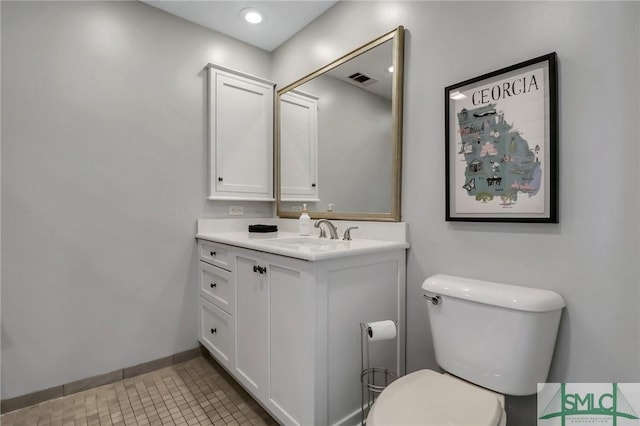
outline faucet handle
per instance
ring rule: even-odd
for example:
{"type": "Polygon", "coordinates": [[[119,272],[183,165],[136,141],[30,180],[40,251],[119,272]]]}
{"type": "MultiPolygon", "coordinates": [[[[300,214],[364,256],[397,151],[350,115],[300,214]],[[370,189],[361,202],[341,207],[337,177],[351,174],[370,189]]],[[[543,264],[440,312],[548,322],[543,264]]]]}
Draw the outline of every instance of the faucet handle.
{"type": "Polygon", "coordinates": [[[359,228],[356,226],[352,227],[348,227],[345,231],[344,233],[343,240],[345,240],[350,241],[351,239],[350,231],[359,228]]]}

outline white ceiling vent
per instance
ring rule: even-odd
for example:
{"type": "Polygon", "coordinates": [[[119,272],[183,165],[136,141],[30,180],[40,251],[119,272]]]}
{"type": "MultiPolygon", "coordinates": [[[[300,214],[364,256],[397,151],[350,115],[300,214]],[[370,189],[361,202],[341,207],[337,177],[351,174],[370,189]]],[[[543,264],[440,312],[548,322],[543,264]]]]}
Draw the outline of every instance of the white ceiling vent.
{"type": "Polygon", "coordinates": [[[358,84],[358,85],[367,86],[377,82],[378,80],[375,79],[361,73],[357,72],[347,77],[351,80],[351,81],[358,84]]]}

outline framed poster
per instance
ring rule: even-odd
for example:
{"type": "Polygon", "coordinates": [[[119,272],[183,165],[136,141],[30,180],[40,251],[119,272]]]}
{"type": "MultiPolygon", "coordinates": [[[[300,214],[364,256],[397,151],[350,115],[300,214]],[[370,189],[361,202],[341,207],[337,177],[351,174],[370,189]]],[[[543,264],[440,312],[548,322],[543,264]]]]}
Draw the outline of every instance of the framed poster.
{"type": "Polygon", "coordinates": [[[445,88],[446,194],[446,221],[536,222],[558,223],[558,176],[557,61],[555,52],[465,81],[445,88]]]}

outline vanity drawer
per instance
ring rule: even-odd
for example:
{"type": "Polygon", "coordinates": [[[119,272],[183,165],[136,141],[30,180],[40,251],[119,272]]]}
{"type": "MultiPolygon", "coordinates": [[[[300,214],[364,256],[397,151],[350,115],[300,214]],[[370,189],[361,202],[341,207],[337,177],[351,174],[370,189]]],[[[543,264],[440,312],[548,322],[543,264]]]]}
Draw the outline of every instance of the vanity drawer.
{"type": "Polygon", "coordinates": [[[212,304],[202,297],[199,297],[200,327],[199,340],[210,352],[215,359],[229,368],[232,368],[231,361],[233,358],[232,349],[233,351],[233,317],[212,304]]]}
{"type": "Polygon", "coordinates": [[[234,285],[233,274],[228,271],[201,261],[200,262],[201,295],[209,301],[230,314],[233,314],[234,300],[234,285]]]}
{"type": "Polygon", "coordinates": [[[232,271],[232,257],[227,246],[207,241],[200,241],[200,258],[204,261],[220,267],[229,271],[232,271]]]}

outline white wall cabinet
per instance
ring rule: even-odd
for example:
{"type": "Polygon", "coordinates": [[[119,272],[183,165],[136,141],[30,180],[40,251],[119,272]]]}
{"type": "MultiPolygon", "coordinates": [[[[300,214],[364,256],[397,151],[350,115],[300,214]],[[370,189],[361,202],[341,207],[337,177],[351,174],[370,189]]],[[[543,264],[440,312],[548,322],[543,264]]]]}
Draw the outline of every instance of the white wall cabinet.
{"type": "Polygon", "coordinates": [[[310,94],[293,90],[280,96],[280,137],[281,173],[280,180],[281,200],[286,201],[304,201],[315,202],[319,201],[318,188],[317,146],[318,134],[318,98],[310,94]]]}
{"type": "Polygon", "coordinates": [[[209,199],[218,200],[244,200],[273,201],[273,96],[275,83],[218,65],[208,64],[209,84],[209,140],[210,188],[209,199]]]}
{"type": "MultiPolygon", "coordinates": [[[[235,294],[214,299],[207,295],[211,274],[201,273],[201,303],[220,299],[233,301],[233,306],[222,312],[229,316],[216,317],[204,308],[201,312],[201,342],[218,362],[281,423],[287,425],[356,425],[360,420],[360,323],[388,319],[399,321],[398,340],[387,342],[387,360],[396,374],[403,374],[405,369],[404,336],[405,298],[405,249],[313,262],[199,240],[200,269],[229,271],[235,294]],[[232,329],[232,335],[220,344],[206,334],[211,334],[210,324],[220,324],[224,318],[232,329]],[[229,262],[226,270],[212,265],[212,251],[224,253],[229,262]],[[224,347],[230,341],[233,348],[224,347]]],[[[219,307],[224,303],[219,301],[213,307],[219,307]]]]}

